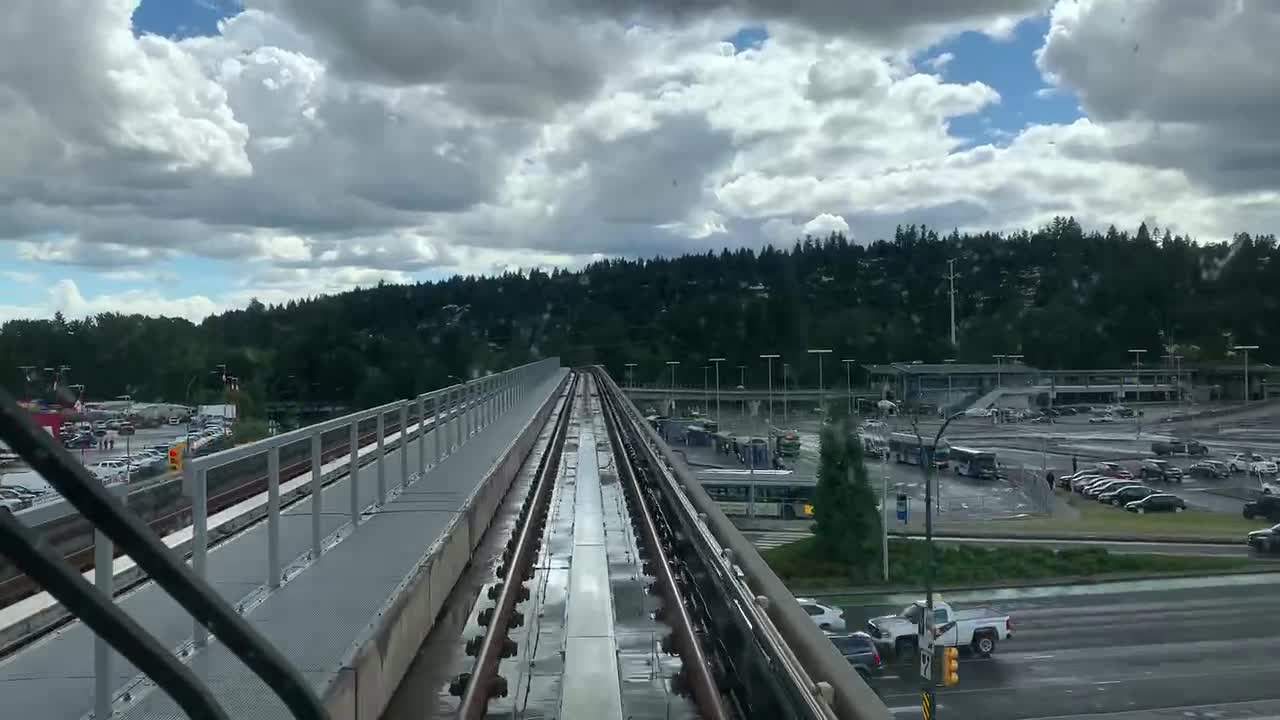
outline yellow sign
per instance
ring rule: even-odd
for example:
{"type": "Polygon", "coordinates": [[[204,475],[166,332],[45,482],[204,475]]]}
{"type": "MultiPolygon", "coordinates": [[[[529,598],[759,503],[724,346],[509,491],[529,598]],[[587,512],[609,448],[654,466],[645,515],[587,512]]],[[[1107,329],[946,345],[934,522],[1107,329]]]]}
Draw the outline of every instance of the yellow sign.
{"type": "Polygon", "coordinates": [[[814,513],[814,506],[811,504],[805,504],[803,507],[803,512],[804,516],[808,517],[812,517],[814,513]]]}

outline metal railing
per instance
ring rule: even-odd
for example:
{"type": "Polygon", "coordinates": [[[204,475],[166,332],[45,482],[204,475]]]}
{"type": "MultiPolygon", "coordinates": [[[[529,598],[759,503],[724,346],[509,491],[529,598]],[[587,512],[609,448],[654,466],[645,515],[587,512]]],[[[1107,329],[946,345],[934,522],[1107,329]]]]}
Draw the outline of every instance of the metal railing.
{"type": "MultiPolygon", "coordinates": [[[[310,449],[312,560],[322,554],[320,495],[324,478],[321,448],[325,436],[346,435],[350,437],[346,459],[338,458],[329,463],[345,462],[350,480],[350,523],[359,527],[363,511],[358,490],[362,458],[371,460],[377,477],[376,505],[382,505],[394,494],[387,486],[387,463],[383,462],[389,449],[399,448],[400,489],[424,475],[524,398],[527,393],[559,367],[559,358],[551,358],[425,393],[414,398],[389,403],[231,449],[188,460],[183,470],[183,490],[191,497],[193,534],[191,571],[198,580],[206,583],[209,539],[207,474],[216,468],[265,456],[267,469],[267,583],[272,589],[281,586],[283,568],[280,557],[281,475],[280,453],[286,448],[304,446],[310,449]],[[410,459],[408,440],[418,438],[416,457],[410,459]],[[434,437],[434,447],[428,448],[427,431],[434,437]],[[373,442],[361,444],[371,428],[373,442]],[[411,459],[417,467],[410,473],[411,459]]],[[[95,691],[94,716],[105,717],[110,711],[113,677],[108,642],[100,636],[95,644],[94,661],[95,691]]],[[[94,583],[99,594],[109,601],[113,594],[113,545],[106,533],[96,532],[94,583]]],[[[209,643],[208,618],[193,616],[193,641],[198,648],[209,643]]]]}

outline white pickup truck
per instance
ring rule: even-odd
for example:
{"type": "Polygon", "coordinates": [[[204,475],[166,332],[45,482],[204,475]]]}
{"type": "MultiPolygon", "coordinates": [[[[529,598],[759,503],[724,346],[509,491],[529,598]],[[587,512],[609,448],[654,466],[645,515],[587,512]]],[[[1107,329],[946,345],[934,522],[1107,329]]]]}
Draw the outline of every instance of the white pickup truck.
{"type": "MultiPolygon", "coordinates": [[[[933,612],[936,637],[935,644],[945,646],[970,647],[976,655],[985,657],[993,653],[998,643],[1012,637],[1013,621],[1009,616],[1003,615],[988,607],[954,610],[948,603],[935,599],[933,612]]],[[[925,600],[920,600],[905,608],[898,614],[871,618],[868,622],[868,632],[876,644],[901,656],[917,649],[919,628],[926,607],[925,600]]]]}

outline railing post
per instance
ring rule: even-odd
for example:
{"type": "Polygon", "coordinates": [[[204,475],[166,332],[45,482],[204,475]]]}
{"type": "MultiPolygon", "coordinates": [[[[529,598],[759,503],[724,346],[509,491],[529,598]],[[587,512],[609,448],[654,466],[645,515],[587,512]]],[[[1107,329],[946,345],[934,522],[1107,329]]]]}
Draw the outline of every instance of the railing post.
{"type": "Polygon", "coordinates": [[[464,391],[463,418],[464,422],[463,429],[463,443],[467,442],[473,433],[473,414],[475,407],[476,389],[477,383],[470,382],[464,385],[464,391]]]}
{"type": "Polygon", "coordinates": [[[432,427],[432,432],[434,439],[436,459],[434,465],[437,466],[443,461],[446,452],[444,434],[443,420],[444,392],[437,392],[432,398],[434,414],[434,419],[432,427]]]}
{"type": "Polygon", "coordinates": [[[358,455],[359,445],[359,420],[352,420],[350,427],[349,452],[350,520],[353,526],[358,526],[360,513],[358,485],[359,473],[359,459],[358,455]]]}
{"type": "MultiPolygon", "coordinates": [[[[192,483],[192,514],[193,530],[192,553],[192,569],[195,575],[203,579],[206,577],[208,536],[207,519],[207,471],[202,468],[191,470],[188,466],[188,472],[193,472],[192,483]]],[[[208,630],[197,620],[193,619],[193,641],[196,648],[203,647],[208,643],[208,630]]]]}
{"type": "Polygon", "coordinates": [[[311,521],[312,547],[312,559],[316,560],[320,557],[322,550],[321,519],[323,482],[322,473],[322,440],[320,432],[314,432],[311,437],[310,443],[311,453],[311,521]]]}
{"type": "Polygon", "coordinates": [[[426,435],[427,431],[426,395],[424,394],[417,397],[418,431],[418,477],[420,481],[425,476],[428,462],[427,461],[426,435]]]}
{"type": "Polygon", "coordinates": [[[379,410],[376,420],[376,453],[377,471],[376,475],[377,481],[377,499],[376,503],[380,506],[385,502],[386,496],[385,457],[385,411],[379,410]]]}
{"type": "Polygon", "coordinates": [[[268,518],[268,586],[273,589],[280,587],[281,582],[280,549],[280,463],[279,446],[268,449],[268,506],[267,510],[268,518]]]}
{"type": "Polygon", "coordinates": [[[450,448],[451,453],[461,446],[462,440],[462,433],[460,411],[461,413],[462,405],[461,399],[465,386],[459,386],[451,392],[451,413],[450,428],[452,432],[450,448]]]}
{"type": "MultiPolygon", "coordinates": [[[[113,683],[113,677],[111,669],[111,647],[101,636],[94,634],[94,671],[95,685],[94,720],[102,720],[111,716],[111,694],[113,683]]],[[[94,541],[95,585],[106,601],[114,603],[113,596],[113,545],[111,539],[98,529],[94,531],[94,541]]]]}
{"type": "MultiPolygon", "coordinates": [[[[402,489],[409,484],[408,452],[408,402],[401,405],[399,412],[399,423],[401,430],[400,442],[401,478],[400,484],[402,489]]],[[[420,463],[425,462],[425,453],[423,449],[425,441],[422,435],[425,425],[421,423],[422,418],[420,413],[419,418],[419,425],[418,446],[420,463]]]]}

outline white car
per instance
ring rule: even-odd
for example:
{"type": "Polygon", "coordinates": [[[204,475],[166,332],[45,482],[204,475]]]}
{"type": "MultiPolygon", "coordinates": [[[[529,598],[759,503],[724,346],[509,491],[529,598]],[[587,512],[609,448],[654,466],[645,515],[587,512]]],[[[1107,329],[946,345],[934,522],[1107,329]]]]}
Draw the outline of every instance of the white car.
{"type": "Polygon", "coordinates": [[[1110,413],[1103,413],[1105,414],[1091,416],[1088,421],[1090,424],[1107,423],[1112,423],[1116,422],[1116,417],[1110,413]]]}
{"type": "Polygon", "coordinates": [[[1277,474],[1277,465],[1274,461],[1268,460],[1259,454],[1237,453],[1227,462],[1230,472],[1243,472],[1247,471],[1252,474],[1271,475],[1277,474]]]}
{"type": "Polygon", "coordinates": [[[830,606],[822,604],[811,598],[797,598],[798,603],[820,629],[830,632],[842,632],[846,630],[846,625],[843,612],[830,606]]]}

